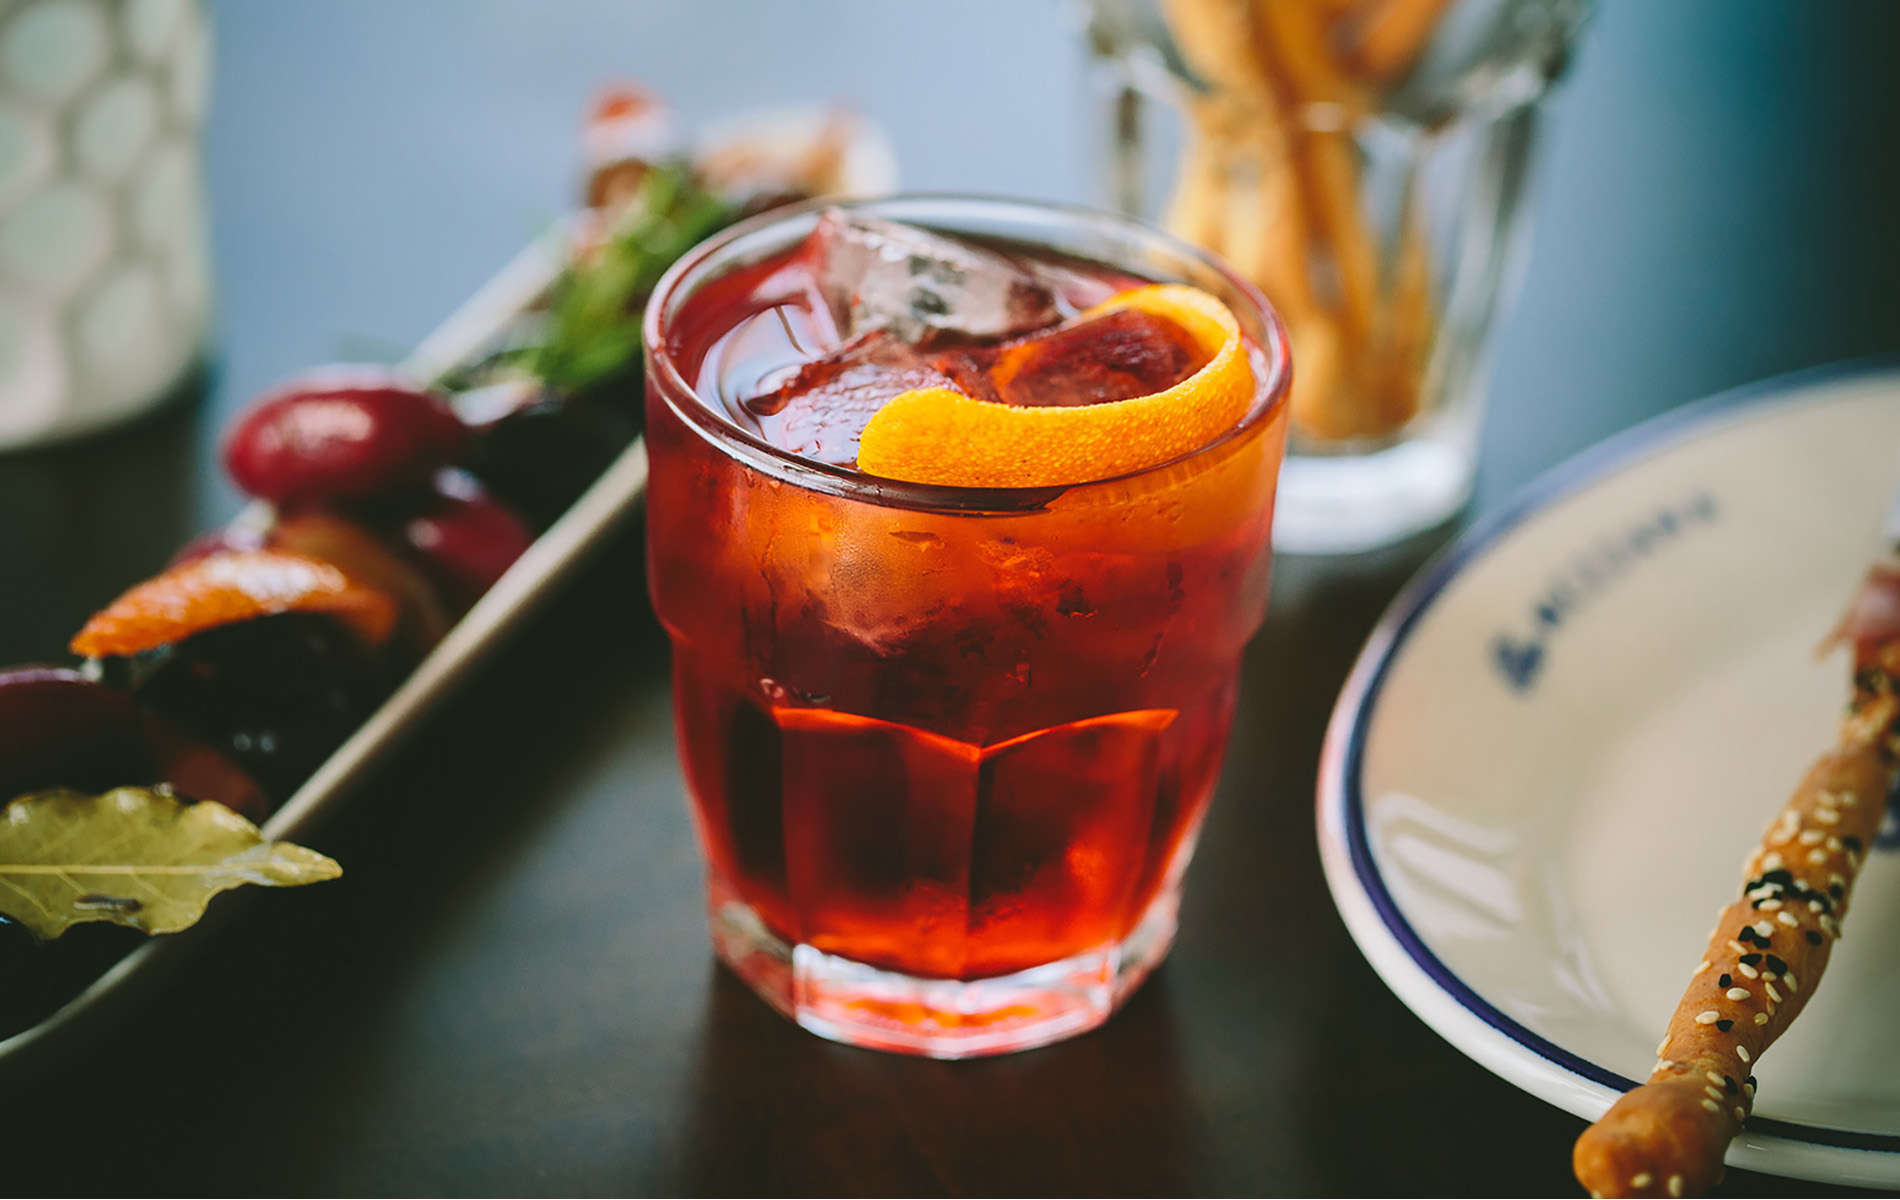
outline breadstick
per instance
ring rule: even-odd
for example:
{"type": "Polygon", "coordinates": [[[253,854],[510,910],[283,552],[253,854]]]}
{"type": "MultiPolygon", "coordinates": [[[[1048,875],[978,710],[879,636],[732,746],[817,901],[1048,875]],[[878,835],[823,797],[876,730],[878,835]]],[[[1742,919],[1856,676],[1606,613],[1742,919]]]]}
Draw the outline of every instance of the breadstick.
{"type": "Polygon", "coordinates": [[[1367,89],[1339,66],[1329,42],[1324,15],[1308,0],[1253,0],[1254,35],[1257,40],[1256,56],[1278,85],[1287,88],[1291,98],[1303,104],[1326,102],[1342,106],[1348,118],[1357,118],[1369,110],[1371,97],[1367,89]]]}
{"type": "Polygon", "coordinates": [[[1435,319],[1431,285],[1431,265],[1426,233],[1416,211],[1408,208],[1384,307],[1375,356],[1378,392],[1377,419],[1386,432],[1403,426],[1416,416],[1421,405],[1435,319]]]}
{"type": "Polygon", "coordinates": [[[1199,76],[1218,91],[1256,92],[1267,88],[1260,61],[1252,54],[1250,0],[1159,0],[1164,20],[1177,47],[1199,76]]]}
{"type": "Polygon", "coordinates": [[[1312,228],[1289,157],[1292,151],[1289,131],[1282,115],[1269,111],[1255,121],[1237,152],[1243,156],[1245,181],[1235,189],[1235,206],[1227,215],[1227,256],[1267,294],[1289,325],[1322,318],[1311,280],[1307,258],[1312,228]]]}
{"type": "Polygon", "coordinates": [[[1411,68],[1430,37],[1440,16],[1451,0],[1373,0],[1363,13],[1343,19],[1350,28],[1340,40],[1343,48],[1342,60],[1376,85],[1384,85],[1403,76],[1411,68]]]}
{"type": "MultiPolygon", "coordinates": [[[[1352,122],[1365,112],[1366,96],[1333,64],[1315,13],[1305,4],[1271,0],[1256,0],[1254,32],[1258,54],[1293,129],[1294,160],[1311,232],[1321,240],[1333,267],[1334,307],[1345,362],[1358,366],[1366,362],[1379,292],[1379,258],[1359,206],[1357,151],[1350,132],[1352,122]],[[1323,104],[1333,106],[1330,128],[1314,128],[1310,122],[1323,104]]],[[[1353,427],[1377,425],[1377,418],[1360,412],[1338,422],[1353,427]]],[[[1362,388],[1329,401],[1342,406],[1361,402],[1362,388]]]]}
{"type": "Polygon", "coordinates": [[[1900,594],[1900,574],[1885,564],[1869,576],[1840,636],[1855,646],[1854,694],[1838,746],[1815,764],[1747,861],[1741,898],[1724,910],[1658,1050],[1658,1062],[1647,1083],[1624,1095],[1576,1144],[1572,1163],[1578,1180],[1596,1196],[1700,1196],[1721,1179],[1724,1152],[1752,1110],[1755,1092],[1754,1065],[1798,1014],[1819,981],[1840,929],[1862,859],[1879,829],[1887,797],[1900,771],[1900,699],[1895,677],[1900,671],[1900,627],[1873,628],[1855,615],[1868,611],[1869,592],[1900,594]]]}
{"type": "Polygon", "coordinates": [[[1208,121],[1197,114],[1196,126],[1188,131],[1184,144],[1175,189],[1164,220],[1166,227],[1179,236],[1218,253],[1225,253],[1224,213],[1228,200],[1228,175],[1226,146],[1208,128],[1208,121]]]}

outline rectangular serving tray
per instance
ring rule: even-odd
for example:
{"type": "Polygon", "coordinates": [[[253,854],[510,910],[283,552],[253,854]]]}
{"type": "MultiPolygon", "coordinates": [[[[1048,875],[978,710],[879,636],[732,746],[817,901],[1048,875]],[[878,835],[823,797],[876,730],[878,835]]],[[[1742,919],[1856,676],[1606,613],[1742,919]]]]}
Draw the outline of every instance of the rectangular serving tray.
{"type": "MultiPolygon", "coordinates": [[[[334,811],[440,700],[470,675],[477,665],[608,532],[637,508],[648,480],[644,441],[637,438],[568,510],[492,586],[390,696],[261,827],[268,839],[298,840],[334,811]]],[[[432,384],[456,368],[476,362],[516,318],[543,298],[564,264],[569,229],[563,222],[526,247],[420,343],[398,368],[413,378],[432,384]]],[[[155,937],[117,962],[82,992],[34,1026],[0,1041],[0,1064],[39,1053],[181,956],[188,947],[216,934],[218,910],[215,906],[197,926],[179,933],[155,937]]]]}

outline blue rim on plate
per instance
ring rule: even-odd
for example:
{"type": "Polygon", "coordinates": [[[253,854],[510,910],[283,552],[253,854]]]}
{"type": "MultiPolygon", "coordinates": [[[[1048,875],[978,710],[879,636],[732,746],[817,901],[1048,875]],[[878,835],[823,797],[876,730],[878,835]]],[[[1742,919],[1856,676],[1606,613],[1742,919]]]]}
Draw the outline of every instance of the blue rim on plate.
{"type": "MultiPolygon", "coordinates": [[[[1432,952],[1401,911],[1374,862],[1367,835],[1361,782],[1367,730],[1389,670],[1414,629],[1444,589],[1474,562],[1530,518],[1643,459],[1689,441],[1713,426],[1747,419],[1750,409],[1771,409],[1817,387],[1900,372],[1900,355],[1884,355],[1804,370],[1724,392],[1678,408],[1614,436],[1555,467],[1524,488],[1504,508],[1479,521],[1423,569],[1399,594],[1373,631],[1338,700],[1322,754],[1318,792],[1319,822],[1323,843],[1328,827],[1340,828],[1354,880],[1391,938],[1435,987],[1491,1029],[1578,1078],[1622,1093],[1638,1083],[1573,1053],[1519,1023],[1483,998],[1432,952]]],[[[1750,1118],[1750,1133],[1816,1146],[1888,1154],[1900,1152],[1900,1136],[1844,1130],[1770,1118],[1750,1118]]]]}

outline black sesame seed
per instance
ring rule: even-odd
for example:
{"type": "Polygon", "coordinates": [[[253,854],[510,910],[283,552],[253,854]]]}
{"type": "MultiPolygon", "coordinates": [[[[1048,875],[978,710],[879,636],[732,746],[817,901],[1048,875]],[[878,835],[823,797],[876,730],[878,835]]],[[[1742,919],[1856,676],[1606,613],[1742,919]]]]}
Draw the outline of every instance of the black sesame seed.
{"type": "Polygon", "coordinates": [[[1863,844],[1860,838],[1855,835],[1848,835],[1842,838],[1842,843],[1847,849],[1857,853],[1861,852],[1863,848],[1863,844]]]}
{"type": "Polygon", "coordinates": [[[1757,1082],[1756,1077],[1751,1074],[1746,1079],[1746,1084],[1752,1087],[1756,1085],[1757,1082]]]}
{"type": "Polygon", "coordinates": [[[1725,1074],[1723,1078],[1725,1089],[1731,1095],[1739,1093],[1740,1089],[1732,1077],[1725,1074]]]}
{"type": "Polygon", "coordinates": [[[1805,933],[1805,937],[1810,944],[1818,946],[1823,943],[1823,936],[1817,931],[1808,929],[1805,933]]]}
{"type": "Polygon", "coordinates": [[[1840,884],[1832,884],[1828,890],[1828,894],[1837,900],[1844,898],[1844,887],[1840,884]]]}
{"type": "Polygon", "coordinates": [[[1734,1024],[1733,1020],[1724,1018],[1717,1021],[1716,1025],[1719,1030],[1723,1032],[1727,1032],[1731,1030],[1734,1024]]]}
{"type": "Polygon", "coordinates": [[[1785,961],[1776,955],[1770,954],[1766,956],[1766,965],[1775,972],[1784,974],[1787,970],[1787,965],[1785,961]]]}
{"type": "Polygon", "coordinates": [[[1727,973],[1723,973],[1719,979],[1719,986],[1725,989],[1731,987],[1733,984],[1732,976],[1727,973]]]}
{"type": "Polygon", "coordinates": [[[1740,956],[1739,961],[1744,964],[1752,966],[1758,966],[1762,962],[1763,956],[1759,953],[1748,953],[1740,956]]]}

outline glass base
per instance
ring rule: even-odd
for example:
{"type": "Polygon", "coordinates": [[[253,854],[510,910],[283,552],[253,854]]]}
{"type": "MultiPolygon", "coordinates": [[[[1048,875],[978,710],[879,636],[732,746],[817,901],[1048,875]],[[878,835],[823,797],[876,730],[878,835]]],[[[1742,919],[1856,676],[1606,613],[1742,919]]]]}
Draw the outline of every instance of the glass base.
{"type": "Polygon", "coordinates": [[[838,957],[806,944],[790,945],[769,931],[754,910],[715,877],[709,898],[712,938],[717,955],[771,1005],[810,1031],[831,1040],[875,1049],[945,1059],[977,1057],[1030,1049],[1082,1033],[1101,1025],[1165,957],[1176,933],[1179,899],[1178,883],[1165,888],[1122,942],[1009,975],[964,981],[912,976],[838,957]]]}
{"type": "Polygon", "coordinates": [[[1371,453],[1333,457],[1289,453],[1281,471],[1272,538],[1277,551],[1295,554],[1344,554],[1371,550],[1431,528],[1454,516],[1469,499],[1475,475],[1475,458],[1469,447],[1448,441],[1421,438],[1371,453]]]}

